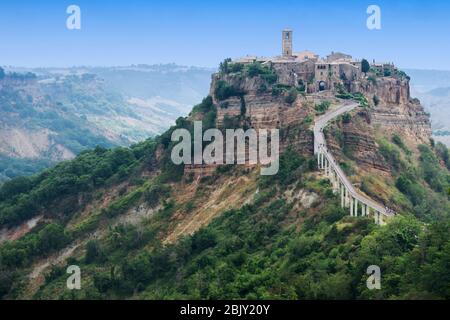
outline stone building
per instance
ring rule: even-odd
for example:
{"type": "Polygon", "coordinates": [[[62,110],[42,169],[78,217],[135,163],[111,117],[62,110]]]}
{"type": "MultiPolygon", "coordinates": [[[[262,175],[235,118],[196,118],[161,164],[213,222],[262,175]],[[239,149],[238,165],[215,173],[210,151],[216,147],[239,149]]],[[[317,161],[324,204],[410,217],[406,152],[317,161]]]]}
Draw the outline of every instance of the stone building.
{"type": "MultiPolygon", "coordinates": [[[[311,51],[307,50],[299,52],[294,52],[293,43],[293,31],[285,28],[282,32],[282,51],[280,56],[272,57],[247,56],[239,59],[233,60],[233,62],[246,64],[251,63],[258,62],[268,66],[273,69],[278,76],[278,83],[286,85],[304,87],[307,93],[311,93],[328,90],[334,90],[337,84],[343,84],[350,88],[350,82],[359,80],[362,76],[361,67],[361,61],[353,59],[351,55],[339,52],[333,52],[322,60],[318,55],[311,51]]],[[[391,64],[375,64],[374,62],[373,67],[383,73],[395,72],[396,68],[391,64]]]]}
{"type": "Polygon", "coordinates": [[[349,62],[352,61],[352,57],[353,56],[338,52],[332,52],[331,54],[326,57],[326,61],[329,62],[341,61],[345,61],[349,62]]]}
{"type": "Polygon", "coordinates": [[[339,82],[345,84],[349,82],[358,80],[361,76],[361,69],[360,62],[343,60],[338,60],[331,62],[324,60],[322,60],[315,63],[315,73],[314,77],[315,81],[316,91],[333,90],[339,82]]]}
{"type": "Polygon", "coordinates": [[[394,74],[397,70],[397,69],[393,63],[378,63],[374,60],[372,64],[371,63],[371,68],[375,70],[378,74],[385,75],[390,75],[394,74]]]}
{"type": "Polygon", "coordinates": [[[291,57],[293,52],[292,49],[293,47],[292,42],[292,38],[293,34],[292,30],[288,29],[284,29],[282,32],[282,53],[283,57],[291,57]]]}

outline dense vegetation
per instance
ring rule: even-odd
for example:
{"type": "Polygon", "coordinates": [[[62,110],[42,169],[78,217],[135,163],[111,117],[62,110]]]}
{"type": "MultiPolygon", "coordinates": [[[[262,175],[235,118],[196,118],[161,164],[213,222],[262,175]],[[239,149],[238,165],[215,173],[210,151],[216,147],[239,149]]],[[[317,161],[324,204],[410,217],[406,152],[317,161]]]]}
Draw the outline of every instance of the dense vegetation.
{"type": "Polygon", "coordinates": [[[153,219],[140,227],[122,226],[114,228],[102,241],[89,241],[85,256],[69,262],[81,266],[85,277],[83,289],[77,292],[63,291],[66,277],[64,267],[54,267],[47,277],[45,286],[36,294],[38,298],[58,297],[65,298],[125,298],[129,297],[155,299],[195,298],[200,299],[349,299],[450,298],[448,266],[450,262],[450,242],[448,217],[443,221],[424,226],[411,215],[397,218],[385,227],[376,226],[370,219],[349,217],[339,206],[339,201],[329,188],[329,182],[325,180],[318,181],[310,175],[314,165],[291,150],[282,156],[279,176],[260,178],[260,191],[251,203],[225,213],[208,226],[172,245],[162,246],[156,237],[165,227],[177,204],[169,201],[153,219]],[[293,187],[315,192],[329,201],[318,201],[307,211],[296,211],[283,196],[284,191],[293,187]],[[367,277],[366,270],[369,265],[379,265],[382,271],[382,290],[369,291],[365,284],[367,277]]]}
{"type": "Polygon", "coordinates": [[[6,147],[2,146],[4,150],[13,149],[10,153],[1,154],[2,159],[0,167],[0,182],[21,175],[28,175],[39,171],[58,161],[60,152],[56,146],[61,146],[70,153],[77,154],[85,150],[93,149],[97,146],[110,147],[123,143],[125,141],[112,141],[101,134],[94,124],[88,122],[86,115],[94,114],[99,115],[116,112],[122,107],[122,114],[127,114],[127,109],[123,107],[123,102],[119,97],[104,92],[98,88],[96,80],[88,77],[68,77],[61,83],[42,84],[37,82],[35,75],[19,74],[12,73],[7,75],[2,81],[0,92],[0,112],[2,127],[7,131],[12,131],[16,129],[31,136],[37,132],[48,132],[49,148],[36,156],[34,160],[25,158],[23,159],[14,153],[15,146],[6,147]]]}
{"type": "Polygon", "coordinates": [[[0,70],[0,110],[2,133],[11,134],[13,138],[8,141],[0,141],[1,156],[0,167],[0,183],[16,176],[29,175],[80,152],[93,149],[98,145],[104,147],[127,146],[164,132],[180,116],[188,113],[192,105],[200,100],[208,90],[212,69],[186,67],[170,64],[153,66],[143,65],[112,68],[89,68],[49,69],[43,68],[35,69],[33,73],[17,73],[0,70]],[[29,137],[32,148],[27,144],[18,144],[29,137]],[[154,106],[149,108],[147,104],[154,106]]]}
{"type": "Polygon", "coordinates": [[[0,184],[3,182],[17,177],[26,175],[27,176],[37,173],[51,166],[53,163],[52,161],[44,159],[40,160],[34,160],[15,158],[0,155],[0,184]]]}

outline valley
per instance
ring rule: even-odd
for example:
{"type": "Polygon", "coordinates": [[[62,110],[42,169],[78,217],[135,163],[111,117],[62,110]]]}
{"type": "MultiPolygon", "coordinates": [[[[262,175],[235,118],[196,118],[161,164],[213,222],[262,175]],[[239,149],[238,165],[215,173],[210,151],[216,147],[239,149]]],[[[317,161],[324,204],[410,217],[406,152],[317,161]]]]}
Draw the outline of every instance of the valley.
{"type": "Polygon", "coordinates": [[[143,65],[138,66],[107,68],[69,68],[65,69],[45,68],[30,69],[22,68],[6,68],[5,76],[0,81],[0,113],[2,117],[0,124],[0,156],[2,160],[0,167],[0,182],[18,176],[32,174],[61,161],[72,159],[82,151],[97,147],[128,146],[164,132],[179,116],[186,115],[197,100],[207,92],[207,87],[212,70],[174,65],[162,65],[150,66],[143,65]]]}

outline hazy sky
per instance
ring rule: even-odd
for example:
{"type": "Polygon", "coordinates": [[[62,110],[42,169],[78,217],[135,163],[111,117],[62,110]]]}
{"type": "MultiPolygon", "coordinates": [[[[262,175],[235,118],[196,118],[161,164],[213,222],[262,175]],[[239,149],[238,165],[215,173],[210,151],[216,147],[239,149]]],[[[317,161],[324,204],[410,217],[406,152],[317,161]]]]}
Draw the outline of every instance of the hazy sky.
{"type": "Polygon", "coordinates": [[[450,70],[450,1],[418,1],[414,0],[366,1],[314,1],[290,0],[278,1],[213,0],[207,1],[163,1],[149,0],[143,1],[57,0],[0,0],[0,65],[27,66],[117,65],[165,63],[174,62],[180,64],[214,67],[226,57],[238,57],[248,54],[275,55],[280,53],[280,33],[285,26],[294,29],[294,51],[309,49],[323,56],[333,50],[347,52],[354,56],[393,62],[403,68],[444,69],[450,70]],[[382,30],[368,30],[366,26],[366,8],[373,3],[381,7],[382,30]],[[67,30],[66,25],[66,8],[73,3],[81,8],[81,30],[67,30]]]}

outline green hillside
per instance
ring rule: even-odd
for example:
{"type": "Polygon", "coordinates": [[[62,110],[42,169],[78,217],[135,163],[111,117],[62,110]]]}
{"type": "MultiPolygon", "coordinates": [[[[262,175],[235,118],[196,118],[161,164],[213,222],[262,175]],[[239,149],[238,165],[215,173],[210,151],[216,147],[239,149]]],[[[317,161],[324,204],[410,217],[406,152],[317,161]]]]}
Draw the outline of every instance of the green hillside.
{"type": "MultiPolygon", "coordinates": [[[[397,170],[396,203],[405,210],[385,227],[379,226],[367,218],[351,217],[341,209],[328,181],[317,175],[316,161],[310,156],[288,149],[281,157],[279,174],[269,177],[259,176],[258,170],[239,167],[219,167],[212,176],[197,180],[183,173],[183,166],[174,166],[168,157],[173,144],[169,139],[174,128],[192,129],[191,118],[180,118],[175,126],[161,136],[127,148],[106,149],[100,148],[83,152],[73,160],[62,163],[36,176],[8,181],[0,190],[0,227],[15,227],[33,217],[44,214],[37,227],[20,239],[0,244],[0,293],[3,298],[78,299],[107,299],[111,298],[164,299],[186,298],[203,299],[416,299],[449,299],[450,277],[448,270],[450,259],[449,173],[443,164],[448,163],[448,150],[439,145],[417,146],[421,158],[408,169],[397,170]],[[208,204],[212,198],[219,207],[222,200],[235,208],[222,211],[196,232],[173,237],[179,221],[189,221],[191,215],[212,211],[208,204]],[[78,265],[83,271],[82,290],[69,292],[65,286],[67,275],[65,271],[68,265],[78,265]],[[383,273],[382,290],[370,291],[365,285],[366,269],[370,265],[379,265],[383,273]],[[28,278],[46,261],[54,265],[39,278],[28,278]],[[424,195],[423,203],[413,204],[416,193],[424,195]],[[249,201],[231,200],[238,193],[249,201]],[[428,203],[426,197],[438,198],[440,203],[428,203]],[[142,209],[148,213],[138,220],[142,209]],[[65,257],[60,263],[56,257],[65,257]]],[[[194,116],[204,118],[204,128],[210,127],[216,111],[209,98],[194,109],[194,116]]],[[[405,157],[409,152],[392,145],[383,155],[388,162],[394,156],[405,157]]]]}

